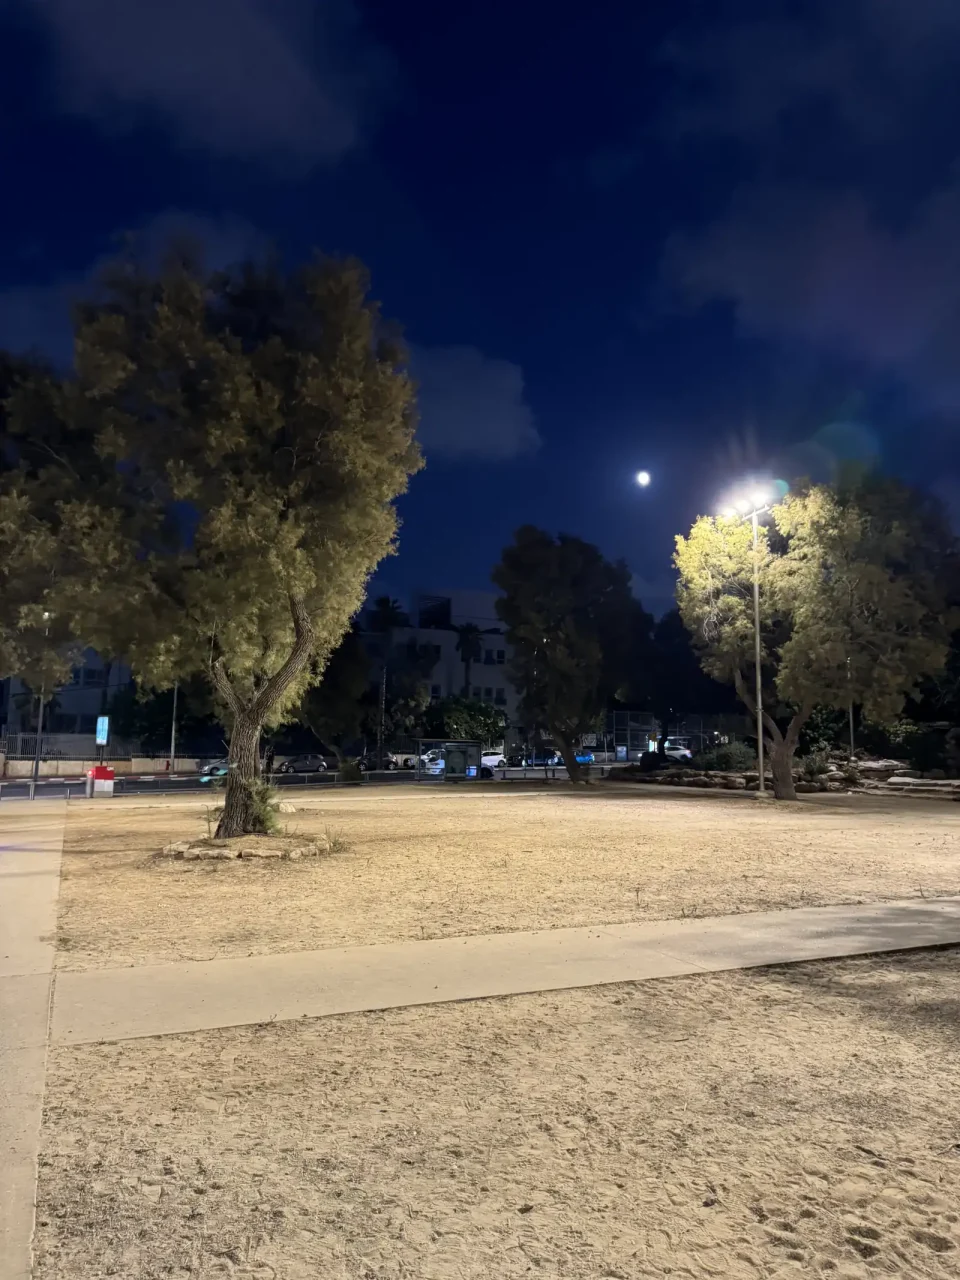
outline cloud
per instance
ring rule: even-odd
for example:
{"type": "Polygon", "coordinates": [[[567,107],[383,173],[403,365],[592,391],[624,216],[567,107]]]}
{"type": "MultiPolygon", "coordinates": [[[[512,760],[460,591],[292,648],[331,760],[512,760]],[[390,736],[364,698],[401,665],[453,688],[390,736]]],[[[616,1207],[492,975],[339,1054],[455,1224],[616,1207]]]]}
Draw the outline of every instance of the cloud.
{"type": "Polygon", "coordinates": [[[419,385],[421,421],[419,437],[427,457],[503,461],[535,452],[541,442],[533,414],[525,400],[522,368],[506,360],[488,357],[474,346],[449,346],[445,347],[414,347],[411,351],[411,370],[419,385]]]}
{"type": "MultiPolygon", "coordinates": [[[[831,126],[869,142],[904,133],[926,94],[935,99],[941,78],[953,78],[960,39],[960,6],[950,0],[815,0],[801,8],[785,0],[769,0],[762,20],[693,26],[676,34],[662,50],[662,61],[676,80],[664,119],[667,133],[727,138],[754,143],[789,128],[800,112],[827,111],[831,126]]],[[[819,142],[829,145],[833,140],[825,129],[819,142]]]]}
{"type": "Polygon", "coordinates": [[[877,379],[896,379],[934,411],[960,408],[960,372],[954,357],[960,337],[960,242],[956,234],[960,207],[957,135],[942,128],[943,115],[958,104],[954,69],[960,56],[960,6],[952,0],[817,0],[799,9],[780,0],[766,8],[764,21],[688,30],[664,54],[675,75],[675,91],[666,119],[668,131],[712,145],[720,138],[737,148],[731,170],[740,180],[722,212],[700,228],[673,236],[664,253],[664,278],[686,303],[728,302],[744,332],[796,349],[801,345],[877,379]]]}
{"type": "MultiPolygon", "coordinates": [[[[350,0],[126,0],[31,0],[28,11],[45,27],[52,44],[60,100],[65,110],[95,119],[107,128],[128,132],[150,116],[165,123],[185,148],[299,170],[340,157],[358,143],[363,108],[384,72],[384,57],[364,41],[350,0]]],[[[29,0],[6,0],[24,7],[29,0]]]]}
{"type": "MultiPolygon", "coordinates": [[[[39,285],[0,290],[0,348],[19,353],[39,351],[63,366],[71,361],[73,336],[71,307],[79,298],[88,295],[103,267],[114,253],[103,255],[83,270],[39,285]]],[[[131,239],[147,262],[155,259],[172,238],[194,241],[203,248],[205,262],[211,269],[220,269],[263,251],[267,247],[265,238],[247,222],[236,217],[213,218],[180,210],[168,210],[157,215],[132,234],[131,239]]]]}
{"type": "Polygon", "coordinates": [[[960,406],[960,370],[954,357],[960,341],[960,236],[960,186],[949,187],[922,204],[905,224],[883,223],[860,193],[815,191],[760,184],[740,190],[725,215],[700,233],[675,238],[667,250],[667,274],[695,304],[719,298],[732,302],[741,325],[754,334],[803,342],[849,357],[876,372],[890,374],[914,384],[935,404],[960,406]]]}

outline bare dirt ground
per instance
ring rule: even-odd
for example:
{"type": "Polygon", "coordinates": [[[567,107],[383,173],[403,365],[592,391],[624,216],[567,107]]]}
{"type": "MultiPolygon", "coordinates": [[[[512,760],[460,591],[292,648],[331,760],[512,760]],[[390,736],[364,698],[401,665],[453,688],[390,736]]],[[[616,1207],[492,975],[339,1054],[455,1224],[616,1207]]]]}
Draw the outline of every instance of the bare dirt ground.
{"type": "Polygon", "coordinates": [[[794,805],[765,806],[752,798],[638,794],[621,790],[447,790],[395,786],[321,796],[284,793],[304,810],[284,819],[292,832],[333,838],[341,852],[299,863],[183,863],[154,857],[165,842],[206,833],[200,802],[118,801],[71,806],[64,849],[57,960],[61,968],[86,968],[234,956],[437,937],[727,913],[960,893],[960,816],[953,805],[850,797],[808,798],[794,805]]]}
{"type": "Polygon", "coordinates": [[[57,1050],[50,1061],[38,1204],[36,1280],[87,1280],[115,1274],[129,1280],[381,1280],[515,1280],[520,1277],[727,1277],[736,1280],[793,1276],[951,1278],[960,1274],[960,1108],[955,1080],[960,1037],[960,951],[938,952],[688,978],[57,1050]]]}

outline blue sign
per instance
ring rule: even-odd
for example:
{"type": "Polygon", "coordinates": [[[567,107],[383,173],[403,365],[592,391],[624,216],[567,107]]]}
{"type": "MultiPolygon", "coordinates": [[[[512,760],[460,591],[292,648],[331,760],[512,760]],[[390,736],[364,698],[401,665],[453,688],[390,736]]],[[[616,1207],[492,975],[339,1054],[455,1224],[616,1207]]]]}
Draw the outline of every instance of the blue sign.
{"type": "Polygon", "coordinates": [[[96,731],[96,745],[101,746],[107,745],[108,741],[109,727],[109,716],[100,716],[97,718],[96,731]]]}
{"type": "Polygon", "coordinates": [[[466,777],[473,778],[477,777],[477,766],[473,765],[468,765],[466,768],[466,777]]]}
{"type": "Polygon", "coordinates": [[[627,760],[627,746],[617,745],[615,749],[616,755],[616,760],[619,762],[627,760]]]}

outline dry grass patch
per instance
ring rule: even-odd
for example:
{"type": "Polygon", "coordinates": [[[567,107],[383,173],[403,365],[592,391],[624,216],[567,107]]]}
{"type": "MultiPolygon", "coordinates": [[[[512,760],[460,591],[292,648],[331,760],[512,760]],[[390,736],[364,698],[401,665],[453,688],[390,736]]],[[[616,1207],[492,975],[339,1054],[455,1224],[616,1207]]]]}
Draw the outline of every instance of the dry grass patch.
{"type": "Polygon", "coordinates": [[[840,797],[772,807],[748,798],[637,794],[632,791],[522,791],[498,787],[473,792],[394,786],[288,797],[304,807],[286,820],[290,831],[306,840],[334,840],[338,856],[278,864],[158,861],[153,855],[168,843],[205,834],[202,805],[183,802],[137,806],[128,800],[71,806],[64,851],[60,907],[60,965],[73,968],[164,962],[483,933],[732,913],[790,907],[960,893],[960,824],[953,806],[840,797]]]}
{"type": "Polygon", "coordinates": [[[960,1039],[960,956],[956,951],[690,978],[57,1050],[50,1059],[39,1185],[36,1280],[86,1280],[115,1274],[133,1280],[318,1280],[492,1280],[663,1276],[739,1280],[794,1276],[944,1280],[960,1275],[960,1115],[955,1078],[960,1039]]]}

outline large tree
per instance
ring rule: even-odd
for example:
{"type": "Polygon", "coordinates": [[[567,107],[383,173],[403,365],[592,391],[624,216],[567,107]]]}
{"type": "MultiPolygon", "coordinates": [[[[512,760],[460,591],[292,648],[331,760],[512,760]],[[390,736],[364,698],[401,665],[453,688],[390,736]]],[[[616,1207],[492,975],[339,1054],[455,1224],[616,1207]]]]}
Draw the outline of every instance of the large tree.
{"type": "Polygon", "coordinates": [[[792,767],[800,732],[816,706],[844,708],[857,703],[870,718],[885,720],[896,714],[924,677],[941,669],[947,652],[950,621],[943,588],[955,548],[946,522],[935,504],[894,482],[871,480],[847,488],[811,487],[791,495],[772,509],[772,528],[760,527],[756,559],[750,524],[734,518],[699,518],[687,538],[677,538],[678,600],[707,673],[732,683],[751,714],[755,714],[753,580],[755,565],[760,579],[761,663],[764,697],[764,738],[777,799],[794,799],[792,767]]]}
{"type": "Polygon", "coordinates": [[[695,713],[703,716],[727,711],[736,706],[735,694],[726,687],[710,677],[704,670],[678,608],[672,608],[656,621],[651,630],[638,630],[636,658],[629,693],[633,700],[652,711],[659,724],[658,751],[663,757],[671,723],[695,713]]]}
{"type": "Polygon", "coordinates": [[[331,747],[336,754],[339,765],[343,768],[349,748],[361,747],[365,717],[369,715],[371,703],[371,690],[375,675],[370,656],[358,631],[351,627],[329,658],[319,683],[306,688],[297,712],[297,718],[323,744],[331,747]]]}
{"type": "Polygon", "coordinates": [[[161,689],[200,671],[207,675],[231,723],[230,764],[220,836],[264,829],[258,772],[260,732],[286,717],[321,670],[362,602],[368,578],[379,561],[393,550],[397,521],[393,502],[421,463],[414,441],[414,396],[402,349],[367,296],[367,274],[357,262],[319,258],[287,274],[274,264],[248,263],[228,273],[207,273],[188,253],[171,252],[158,272],[131,259],[116,265],[77,316],[74,368],[68,377],[34,376],[12,391],[6,425],[12,441],[0,491],[0,562],[6,560],[13,525],[43,546],[52,574],[28,609],[22,588],[1,605],[9,626],[34,625],[33,613],[42,604],[70,634],[107,655],[126,658],[139,681],[161,689]]]}
{"type": "Polygon", "coordinates": [[[521,693],[521,712],[527,724],[548,731],[560,750],[571,780],[578,781],[583,772],[575,757],[583,735],[598,729],[610,699],[623,687],[629,675],[632,636],[641,607],[630,592],[631,573],[623,562],[609,563],[594,545],[564,534],[555,537],[530,525],[520,528],[491,575],[502,594],[496,605],[514,652],[510,676],[521,693]]]}

